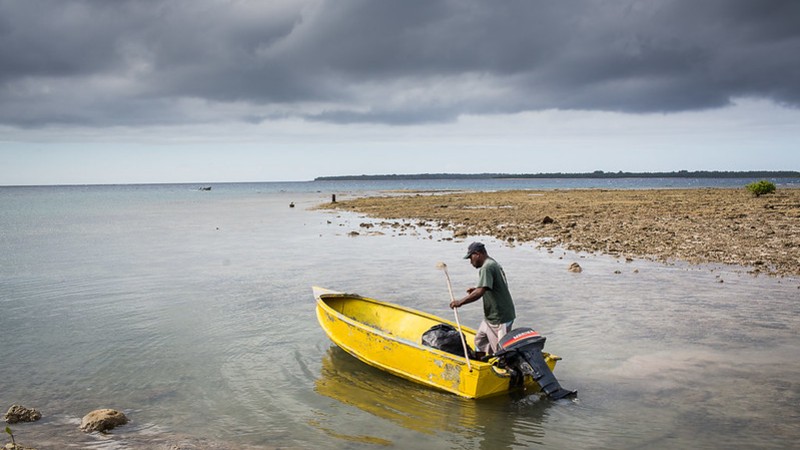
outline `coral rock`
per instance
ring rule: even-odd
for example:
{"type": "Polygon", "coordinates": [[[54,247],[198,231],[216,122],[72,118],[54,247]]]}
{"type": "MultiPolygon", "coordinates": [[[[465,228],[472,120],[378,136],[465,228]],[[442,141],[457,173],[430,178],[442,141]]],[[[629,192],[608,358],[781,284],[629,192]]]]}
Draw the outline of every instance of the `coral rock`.
{"type": "Polygon", "coordinates": [[[3,417],[5,421],[10,424],[21,422],[31,422],[38,421],[42,416],[40,412],[35,409],[24,407],[20,405],[12,405],[3,417]]]}
{"type": "Polygon", "coordinates": [[[101,431],[102,432],[115,428],[116,426],[125,424],[128,422],[128,418],[121,412],[111,409],[100,409],[91,412],[82,418],[80,429],[85,432],[101,431]]]}

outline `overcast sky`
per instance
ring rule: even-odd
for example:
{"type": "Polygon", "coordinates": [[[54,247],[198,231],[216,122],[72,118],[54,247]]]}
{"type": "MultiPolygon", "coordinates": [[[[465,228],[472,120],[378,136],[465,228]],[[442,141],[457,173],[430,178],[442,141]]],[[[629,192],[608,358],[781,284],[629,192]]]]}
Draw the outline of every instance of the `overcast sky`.
{"type": "Polygon", "coordinates": [[[0,0],[0,185],[27,184],[306,180],[325,175],[452,172],[465,173],[497,172],[516,173],[611,171],[733,170],[800,170],[800,0],[672,0],[536,1],[404,0],[136,1],[0,0]]]}

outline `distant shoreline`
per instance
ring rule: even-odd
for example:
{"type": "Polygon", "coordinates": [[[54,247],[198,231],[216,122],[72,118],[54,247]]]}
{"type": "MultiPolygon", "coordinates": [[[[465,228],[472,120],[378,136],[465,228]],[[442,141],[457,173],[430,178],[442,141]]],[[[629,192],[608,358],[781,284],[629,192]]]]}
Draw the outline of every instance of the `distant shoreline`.
{"type": "Polygon", "coordinates": [[[796,171],[687,171],[683,170],[675,172],[607,172],[599,171],[580,173],[546,173],[524,174],[488,173],[474,174],[438,173],[404,174],[355,175],[327,176],[316,177],[313,181],[326,181],[401,180],[461,179],[550,179],[554,178],[571,179],[592,179],[647,178],[741,178],[745,179],[752,178],[800,178],[800,172],[796,171]]]}

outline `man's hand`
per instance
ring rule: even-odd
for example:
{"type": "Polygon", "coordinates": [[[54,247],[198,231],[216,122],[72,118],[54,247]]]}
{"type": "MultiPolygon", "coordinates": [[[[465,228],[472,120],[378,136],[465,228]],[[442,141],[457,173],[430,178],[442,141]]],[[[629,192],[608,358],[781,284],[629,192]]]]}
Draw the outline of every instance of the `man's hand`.
{"type": "Polygon", "coordinates": [[[453,309],[475,301],[482,297],[486,290],[486,288],[482,287],[479,288],[474,287],[467,289],[467,296],[460,300],[452,300],[450,304],[451,309],[453,309]]]}

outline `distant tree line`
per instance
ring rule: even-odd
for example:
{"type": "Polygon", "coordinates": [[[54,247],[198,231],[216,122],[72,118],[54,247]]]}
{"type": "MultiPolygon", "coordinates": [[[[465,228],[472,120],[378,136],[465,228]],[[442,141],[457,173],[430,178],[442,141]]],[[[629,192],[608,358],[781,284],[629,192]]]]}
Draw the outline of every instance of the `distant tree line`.
{"type": "Polygon", "coordinates": [[[429,173],[415,174],[350,175],[338,176],[323,176],[315,178],[315,181],[347,181],[370,180],[414,180],[437,179],[533,179],[560,178],[564,179],[579,178],[590,178],[594,179],[613,178],[800,178],[800,172],[796,171],[689,171],[685,170],[669,172],[606,172],[598,170],[593,172],[581,173],[569,173],[557,172],[553,173],[519,174],[488,173],[474,174],[429,173]]]}

